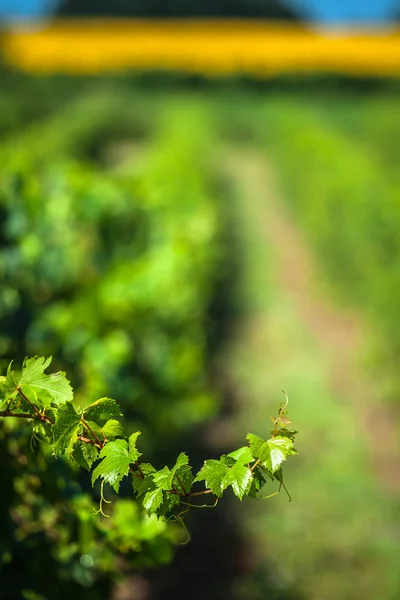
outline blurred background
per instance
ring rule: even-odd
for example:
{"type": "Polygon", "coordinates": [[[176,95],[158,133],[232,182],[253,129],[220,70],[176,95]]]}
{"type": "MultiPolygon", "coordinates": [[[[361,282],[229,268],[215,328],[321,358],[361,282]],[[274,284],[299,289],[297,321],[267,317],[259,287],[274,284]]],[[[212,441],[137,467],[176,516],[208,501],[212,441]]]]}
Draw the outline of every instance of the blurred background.
{"type": "Polygon", "coordinates": [[[120,402],[129,431],[142,430],[142,451],[159,469],[185,449],[195,466],[240,444],[248,431],[266,437],[285,388],[293,424],[299,431],[299,457],[290,464],[285,478],[293,500],[280,496],[264,501],[236,501],[228,496],[212,511],[197,511],[188,518],[192,541],[184,547],[181,529],[143,516],[131,498],[130,482],[123,484],[120,498],[107,491],[113,502],[109,521],[94,514],[100,491],[91,489],[89,475],[50,455],[46,446],[30,439],[30,428],[8,421],[0,424],[1,492],[0,550],[2,593],[5,600],[104,600],[204,599],[267,600],[397,600],[400,596],[399,507],[400,283],[400,3],[396,0],[21,0],[0,0],[0,366],[37,354],[53,356],[53,366],[68,371],[78,405],[109,395],[120,402]]]}

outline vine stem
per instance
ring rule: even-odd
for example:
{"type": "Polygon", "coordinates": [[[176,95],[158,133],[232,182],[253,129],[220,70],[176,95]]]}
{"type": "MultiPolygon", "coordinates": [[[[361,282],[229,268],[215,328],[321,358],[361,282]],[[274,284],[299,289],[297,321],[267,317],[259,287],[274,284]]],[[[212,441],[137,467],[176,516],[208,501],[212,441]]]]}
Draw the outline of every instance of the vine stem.
{"type": "Polygon", "coordinates": [[[133,467],[129,467],[131,468],[129,470],[132,475],[137,478],[141,480],[143,480],[144,477],[141,477],[139,473],[135,471],[134,471],[133,467]]]}
{"type": "MultiPolygon", "coordinates": [[[[0,412],[0,418],[5,417],[11,417],[25,419],[30,419],[34,420],[38,419],[42,422],[45,422],[54,426],[54,422],[51,418],[44,415],[37,411],[35,414],[25,413],[16,413],[9,410],[5,410],[0,412]]],[[[102,449],[104,445],[82,435],[77,438],[84,443],[88,443],[100,449],[102,449]]],[[[92,434],[98,441],[98,437],[94,433],[88,425],[88,429],[92,434]]],[[[22,392],[21,395],[24,396],[22,392]]],[[[30,404],[29,400],[27,400],[30,404]]],[[[85,425],[87,425],[85,421],[85,425]]]]}
{"type": "Polygon", "coordinates": [[[96,441],[100,448],[101,450],[104,446],[104,444],[90,426],[82,417],[81,420],[81,421],[86,429],[90,432],[96,441]]]}
{"type": "Polygon", "coordinates": [[[208,494],[213,493],[211,489],[207,489],[202,491],[196,492],[192,492],[188,494],[188,497],[192,497],[204,495],[208,494]]]}
{"type": "Polygon", "coordinates": [[[188,494],[178,474],[176,473],[175,472],[175,476],[185,496],[188,496],[188,494]]]}
{"type": "Polygon", "coordinates": [[[77,439],[85,443],[88,443],[100,449],[102,449],[102,447],[97,443],[89,438],[86,437],[82,435],[79,435],[77,439]]]}
{"type": "Polygon", "coordinates": [[[39,419],[39,420],[44,421],[51,422],[48,417],[47,417],[41,413],[38,409],[28,398],[21,389],[20,386],[17,386],[17,390],[20,396],[33,408],[39,419]]]}
{"type": "Polygon", "coordinates": [[[137,468],[140,474],[140,477],[143,481],[144,477],[145,477],[143,472],[141,468],[139,463],[137,462],[136,461],[135,465],[137,468]]]}
{"type": "Polygon", "coordinates": [[[250,469],[250,471],[254,471],[254,470],[258,465],[260,463],[260,459],[257,459],[255,463],[254,463],[250,469]]]}
{"type": "Polygon", "coordinates": [[[37,415],[26,413],[13,413],[12,411],[6,410],[0,412],[0,417],[14,417],[26,419],[35,419],[37,415]]]}

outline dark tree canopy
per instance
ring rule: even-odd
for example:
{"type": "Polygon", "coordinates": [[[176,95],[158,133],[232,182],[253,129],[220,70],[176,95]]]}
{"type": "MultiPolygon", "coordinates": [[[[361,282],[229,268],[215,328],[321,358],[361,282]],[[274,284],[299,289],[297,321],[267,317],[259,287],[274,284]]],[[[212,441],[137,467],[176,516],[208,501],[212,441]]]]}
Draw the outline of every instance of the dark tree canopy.
{"type": "Polygon", "coordinates": [[[260,17],[283,20],[299,20],[299,15],[283,0],[63,0],[57,13],[66,16],[79,16],[154,17],[158,18],[191,17],[242,17],[253,18],[260,17]]]}

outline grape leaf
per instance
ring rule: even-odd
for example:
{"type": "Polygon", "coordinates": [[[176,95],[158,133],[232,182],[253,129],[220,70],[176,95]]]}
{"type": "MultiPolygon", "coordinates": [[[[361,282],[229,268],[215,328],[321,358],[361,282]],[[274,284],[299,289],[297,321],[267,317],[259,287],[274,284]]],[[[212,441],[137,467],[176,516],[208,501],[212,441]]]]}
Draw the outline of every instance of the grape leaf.
{"type": "Polygon", "coordinates": [[[92,444],[77,441],[79,442],[74,446],[73,455],[74,460],[78,463],[78,465],[88,470],[90,470],[93,463],[97,460],[98,454],[98,449],[92,444]]]}
{"type": "Polygon", "coordinates": [[[119,421],[115,419],[109,419],[105,424],[102,429],[104,435],[106,439],[110,440],[119,437],[125,437],[125,429],[123,425],[119,421]]]}
{"type": "Polygon", "coordinates": [[[237,450],[227,455],[221,456],[220,460],[206,460],[202,468],[196,477],[194,481],[199,481],[204,480],[213,493],[219,497],[228,486],[232,486],[234,494],[241,499],[250,489],[253,477],[252,472],[247,464],[254,459],[249,448],[245,447],[237,450]]]}
{"type": "Polygon", "coordinates": [[[6,376],[0,376],[0,408],[2,408],[11,402],[15,397],[17,393],[16,387],[16,383],[14,379],[14,373],[12,370],[12,360],[8,366],[6,376]]]}
{"type": "Polygon", "coordinates": [[[205,481],[206,485],[216,496],[221,497],[225,488],[228,487],[223,482],[229,468],[228,466],[219,460],[210,459],[205,461],[203,466],[193,481],[205,481]]]}
{"type": "Polygon", "coordinates": [[[136,462],[139,457],[141,454],[136,448],[136,443],[137,439],[141,433],[142,432],[138,431],[134,433],[129,437],[129,452],[132,458],[132,462],[136,462]]]}
{"type": "Polygon", "coordinates": [[[30,412],[33,416],[36,412],[34,406],[38,409],[43,409],[43,404],[38,398],[34,388],[27,384],[23,384],[18,387],[24,396],[20,397],[20,401],[17,407],[24,412],[30,412]]]}
{"type": "Polygon", "coordinates": [[[165,491],[170,490],[172,487],[173,483],[172,483],[175,476],[181,470],[183,471],[183,467],[188,466],[188,458],[185,453],[181,453],[178,457],[174,466],[171,470],[166,466],[161,470],[153,474],[153,478],[156,485],[158,487],[165,491]]]}
{"type": "Polygon", "coordinates": [[[253,455],[249,447],[245,446],[238,449],[228,454],[227,456],[233,458],[237,461],[241,462],[242,464],[251,462],[254,460],[253,455]]]}
{"type": "Polygon", "coordinates": [[[252,472],[248,467],[238,462],[229,469],[224,479],[224,485],[226,486],[231,485],[234,493],[241,501],[243,497],[249,491],[253,478],[252,472]]]}
{"type": "Polygon", "coordinates": [[[132,479],[133,490],[135,494],[139,497],[143,496],[146,492],[155,488],[154,483],[152,477],[146,477],[143,479],[134,476],[132,479]]]}
{"type": "Polygon", "coordinates": [[[73,446],[77,440],[77,437],[82,424],[80,417],[75,410],[71,402],[67,402],[61,406],[57,412],[55,424],[52,427],[53,440],[55,453],[59,452],[63,454],[66,450],[69,455],[72,452],[73,446]]]}
{"type": "Polygon", "coordinates": [[[164,468],[154,473],[153,478],[155,485],[162,490],[166,491],[171,489],[172,485],[172,480],[174,476],[174,472],[170,470],[166,465],[164,468]]]}
{"type": "Polygon", "coordinates": [[[174,466],[171,470],[176,471],[183,466],[188,465],[189,460],[187,455],[183,452],[181,452],[178,457],[174,466]]]}
{"type": "Polygon", "coordinates": [[[156,510],[157,514],[157,516],[164,516],[172,510],[174,506],[179,505],[180,501],[180,499],[179,495],[175,494],[164,494],[162,503],[158,509],[156,510]]]}
{"type": "Polygon", "coordinates": [[[279,435],[279,437],[287,437],[289,438],[294,442],[296,434],[298,433],[298,431],[293,429],[291,430],[286,429],[288,428],[281,428],[278,433],[279,435]]]}
{"type": "Polygon", "coordinates": [[[143,463],[139,466],[141,467],[141,471],[146,475],[156,472],[156,470],[153,465],[152,465],[149,463],[143,463]]]}
{"type": "Polygon", "coordinates": [[[58,372],[47,375],[43,372],[51,363],[52,358],[36,357],[25,359],[22,368],[22,374],[17,386],[28,384],[35,392],[42,405],[46,407],[53,403],[59,405],[65,402],[72,400],[73,394],[71,386],[64,372],[58,372]]]}
{"type": "Polygon", "coordinates": [[[100,426],[104,425],[104,423],[110,419],[121,416],[120,407],[114,399],[109,398],[105,397],[107,398],[102,398],[85,408],[84,412],[84,416],[85,420],[92,421],[96,423],[100,426]]]}
{"type": "Polygon", "coordinates": [[[258,496],[265,484],[269,476],[268,472],[258,466],[253,470],[253,479],[250,487],[247,493],[250,497],[255,498],[258,496]]]}
{"type": "Polygon", "coordinates": [[[143,506],[146,511],[149,515],[156,512],[161,505],[163,501],[164,497],[163,496],[163,492],[161,488],[156,487],[156,488],[149,491],[144,495],[143,501],[143,506]]]}
{"type": "Polygon", "coordinates": [[[92,475],[92,486],[99,477],[112,486],[116,492],[118,492],[120,483],[123,477],[127,475],[131,464],[135,462],[141,454],[131,442],[131,438],[136,440],[139,432],[130,437],[130,443],[128,447],[127,440],[119,439],[107,443],[100,452],[99,458],[103,460],[94,469],[92,475]]]}
{"type": "Polygon", "coordinates": [[[254,458],[258,458],[261,464],[273,474],[277,471],[282,463],[288,455],[298,454],[294,448],[293,441],[290,437],[283,437],[277,436],[266,441],[254,434],[248,434],[247,438],[250,444],[250,448],[254,458]]]}
{"type": "Polygon", "coordinates": [[[189,493],[192,487],[194,479],[192,472],[192,467],[188,465],[182,465],[176,472],[177,477],[179,478],[176,485],[177,489],[185,493],[189,493]]]}

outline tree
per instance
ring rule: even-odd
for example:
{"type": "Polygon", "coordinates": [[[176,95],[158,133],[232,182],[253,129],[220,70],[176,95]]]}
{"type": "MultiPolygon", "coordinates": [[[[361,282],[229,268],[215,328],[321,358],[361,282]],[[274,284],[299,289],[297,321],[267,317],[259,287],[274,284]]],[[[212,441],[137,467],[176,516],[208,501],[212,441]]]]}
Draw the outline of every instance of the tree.
{"type": "Polygon", "coordinates": [[[282,0],[113,0],[64,0],[58,10],[58,14],[65,16],[87,16],[128,17],[173,18],[178,17],[224,17],[263,18],[295,21],[300,19],[299,13],[282,0]]]}

